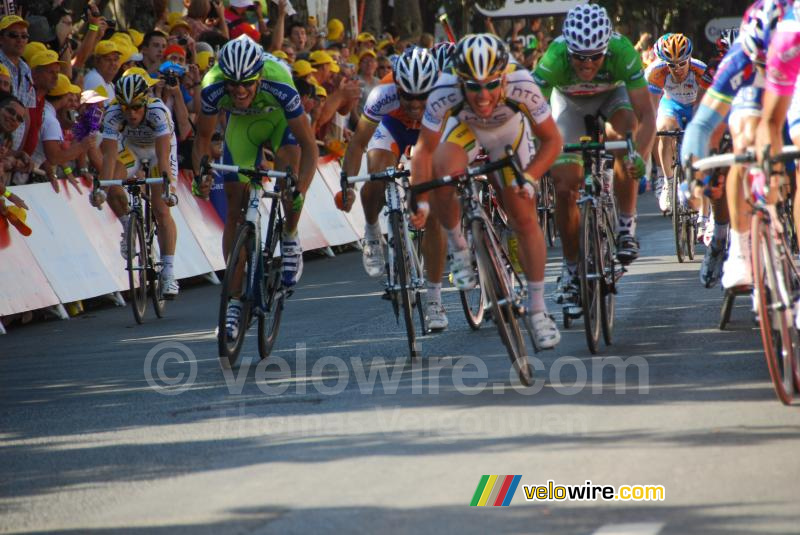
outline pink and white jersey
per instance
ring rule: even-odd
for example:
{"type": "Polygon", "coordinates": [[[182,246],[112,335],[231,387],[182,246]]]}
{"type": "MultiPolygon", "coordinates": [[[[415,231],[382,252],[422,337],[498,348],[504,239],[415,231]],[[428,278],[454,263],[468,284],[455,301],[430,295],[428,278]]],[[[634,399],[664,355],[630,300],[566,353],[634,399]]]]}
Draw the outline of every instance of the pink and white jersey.
{"type": "Polygon", "coordinates": [[[770,40],[766,63],[766,80],[765,89],[781,96],[792,96],[800,68],[800,21],[796,20],[790,16],[786,16],[778,25],[770,40]]]}
{"type": "Polygon", "coordinates": [[[382,83],[371,90],[366,101],[363,112],[363,116],[375,123],[379,123],[384,116],[389,116],[394,118],[401,122],[404,126],[410,129],[420,129],[420,122],[410,119],[400,105],[396,84],[393,81],[388,83],[382,83]]]}

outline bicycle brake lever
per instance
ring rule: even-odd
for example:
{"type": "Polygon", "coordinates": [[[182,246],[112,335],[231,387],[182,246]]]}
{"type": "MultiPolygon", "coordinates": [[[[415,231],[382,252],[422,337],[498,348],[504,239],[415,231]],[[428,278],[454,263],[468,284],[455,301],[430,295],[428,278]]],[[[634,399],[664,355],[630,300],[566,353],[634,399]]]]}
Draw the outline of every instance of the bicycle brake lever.
{"type": "Polygon", "coordinates": [[[511,145],[506,145],[505,150],[506,155],[508,159],[515,177],[518,187],[524,187],[526,183],[523,170],[522,170],[515,152],[511,145]]]}

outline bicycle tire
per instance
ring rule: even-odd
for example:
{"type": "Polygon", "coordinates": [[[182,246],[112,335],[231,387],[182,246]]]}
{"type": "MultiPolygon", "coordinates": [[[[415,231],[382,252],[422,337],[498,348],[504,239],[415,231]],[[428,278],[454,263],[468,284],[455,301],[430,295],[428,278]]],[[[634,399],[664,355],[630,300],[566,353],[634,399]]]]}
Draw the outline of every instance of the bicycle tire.
{"type": "Polygon", "coordinates": [[[677,258],[679,263],[685,262],[687,243],[686,242],[687,237],[685,231],[682,215],[682,211],[677,203],[678,191],[678,184],[681,177],[677,165],[673,165],[673,178],[669,194],[672,214],[672,224],[677,258]]]}
{"type": "Polygon", "coordinates": [[[263,252],[263,267],[264,271],[262,279],[264,302],[264,308],[258,316],[258,347],[259,355],[262,360],[267,358],[271,352],[278,335],[286,296],[282,293],[282,266],[281,257],[276,257],[274,253],[278,245],[279,237],[281,233],[277,225],[271,230],[270,241],[266,246],[263,252]]]}
{"type": "Polygon", "coordinates": [[[694,260],[696,253],[697,231],[696,221],[692,216],[691,212],[684,213],[685,223],[685,228],[687,249],[687,253],[689,260],[694,260]]]}
{"type": "Polygon", "coordinates": [[[579,238],[579,256],[578,271],[580,283],[580,292],[587,345],[591,353],[597,354],[602,320],[601,302],[602,298],[599,268],[599,260],[600,256],[598,244],[596,214],[595,209],[587,202],[581,208],[581,230],[579,238]]]}
{"type": "Polygon", "coordinates": [[[157,229],[155,221],[151,219],[147,232],[145,233],[148,238],[148,257],[150,285],[150,294],[155,314],[159,318],[163,318],[166,306],[166,301],[163,295],[161,272],[157,265],[156,258],[161,258],[157,235],[157,229]]]}
{"type": "Polygon", "coordinates": [[[601,281],[601,290],[603,298],[601,300],[601,328],[605,346],[612,346],[615,320],[616,296],[616,254],[613,246],[615,235],[614,228],[609,219],[609,212],[604,210],[601,232],[602,238],[599,249],[601,253],[603,273],[601,281]]]}
{"type": "Polygon", "coordinates": [[[132,211],[129,217],[127,229],[127,267],[133,314],[137,324],[143,324],[146,306],[148,287],[148,261],[143,229],[138,212],[132,211]]]}
{"type": "Polygon", "coordinates": [[[527,386],[531,386],[533,379],[524,342],[513,307],[510,291],[503,277],[503,269],[494,253],[490,242],[489,233],[485,232],[482,221],[477,220],[470,223],[481,277],[492,312],[492,317],[501,339],[507,350],[510,359],[522,383],[527,386]]]}
{"type": "Polygon", "coordinates": [[[725,329],[730,320],[731,315],[733,306],[735,299],[735,294],[731,291],[726,291],[721,308],[720,313],[720,319],[718,327],[720,331],[725,329]]]}
{"type": "MultiPolygon", "coordinates": [[[[475,272],[477,283],[475,288],[468,290],[459,290],[459,295],[462,307],[467,323],[472,330],[479,330],[484,320],[487,302],[487,298],[480,272],[476,265],[475,272]]],[[[475,249],[475,244],[469,221],[464,217],[462,217],[462,229],[472,252],[477,256],[475,249]]]]}
{"type": "Polygon", "coordinates": [[[776,283],[771,230],[763,212],[758,211],[753,214],[751,237],[753,241],[752,246],[752,256],[754,288],[759,316],[759,323],[766,362],[776,395],[783,404],[790,405],[793,395],[792,350],[787,315],[776,302],[777,297],[771,289],[776,283]],[[785,347],[788,341],[789,347],[785,347]]]}
{"type": "Polygon", "coordinates": [[[400,298],[400,307],[405,325],[409,348],[409,353],[412,358],[417,358],[419,354],[416,345],[416,334],[412,314],[413,290],[410,283],[410,272],[408,263],[409,259],[403,232],[402,217],[401,212],[392,212],[389,216],[390,223],[393,233],[391,246],[394,251],[395,272],[398,278],[400,298]]]}
{"type": "Polygon", "coordinates": [[[247,223],[239,227],[226,267],[222,283],[218,320],[218,330],[217,334],[219,357],[222,365],[228,367],[234,366],[238,359],[246,333],[249,327],[252,302],[246,295],[245,290],[253,268],[251,260],[254,246],[254,230],[251,224],[247,223]],[[227,336],[226,319],[229,300],[233,294],[238,294],[242,304],[238,335],[235,340],[229,341],[227,336]],[[233,287],[236,269],[240,262],[244,263],[241,279],[241,287],[237,289],[233,287]]]}

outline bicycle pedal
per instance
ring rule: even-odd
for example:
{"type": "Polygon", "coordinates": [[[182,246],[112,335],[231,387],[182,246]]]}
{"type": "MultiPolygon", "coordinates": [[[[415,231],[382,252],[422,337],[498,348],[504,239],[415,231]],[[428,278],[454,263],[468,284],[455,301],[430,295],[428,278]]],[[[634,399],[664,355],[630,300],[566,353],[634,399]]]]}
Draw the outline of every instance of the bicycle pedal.
{"type": "Polygon", "coordinates": [[[572,318],[578,318],[582,316],[583,312],[582,307],[575,305],[569,305],[562,308],[562,313],[572,318]]]}

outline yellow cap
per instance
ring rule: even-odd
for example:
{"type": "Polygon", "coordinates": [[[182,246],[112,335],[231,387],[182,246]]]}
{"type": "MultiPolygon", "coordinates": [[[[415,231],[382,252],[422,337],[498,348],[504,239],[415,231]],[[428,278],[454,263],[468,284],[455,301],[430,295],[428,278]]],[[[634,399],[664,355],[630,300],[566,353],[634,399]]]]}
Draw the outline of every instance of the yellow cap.
{"type": "Polygon", "coordinates": [[[38,67],[50,65],[56,63],[65,63],[58,60],[58,55],[55,51],[49,50],[45,50],[35,54],[32,58],[29,65],[32,70],[38,67]]]}
{"type": "Polygon", "coordinates": [[[379,50],[383,50],[386,47],[394,43],[393,42],[393,41],[388,39],[384,39],[386,40],[383,40],[378,43],[376,48],[379,50]]]}
{"type": "Polygon", "coordinates": [[[138,48],[141,44],[143,42],[144,34],[134,29],[129,29],[128,32],[131,38],[133,45],[138,48]]]}
{"type": "Polygon", "coordinates": [[[5,29],[16,24],[22,24],[26,27],[29,27],[29,23],[20,17],[16,15],[8,15],[0,19],[0,31],[5,29]]]}
{"type": "Polygon", "coordinates": [[[371,33],[367,32],[361,32],[357,37],[357,42],[366,42],[370,41],[377,42],[377,40],[371,33]]]}
{"type": "Polygon", "coordinates": [[[338,73],[342,70],[337,62],[333,62],[332,64],[331,62],[331,72],[334,73],[338,73]]]}
{"type": "Polygon", "coordinates": [[[167,20],[170,34],[175,28],[182,26],[191,29],[188,23],[184,19],[184,15],[179,12],[172,12],[168,14],[167,20]]]}
{"type": "Polygon", "coordinates": [[[321,65],[327,63],[335,63],[333,59],[327,52],[321,50],[317,50],[310,53],[309,58],[310,62],[314,65],[321,65]]]}
{"type": "Polygon", "coordinates": [[[150,87],[158,83],[158,80],[151,77],[143,68],[139,67],[132,67],[127,69],[123,72],[123,76],[125,76],[137,74],[143,77],[149,87],[150,87]]]}
{"type": "Polygon", "coordinates": [[[141,57],[136,58],[132,57],[139,54],[139,50],[131,45],[127,46],[120,46],[121,52],[120,64],[123,64],[133,59],[137,59],[141,60],[141,57]]]}
{"type": "Polygon", "coordinates": [[[317,20],[316,16],[312,15],[309,15],[308,18],[308,23],[311,25],[316,26],[317,24],[317,20]]]}
{"type": "Polygon", "coordinates": [[[327,97],[327,92],[325,88],[318,84],[315,84],[315,89],[317,98],[318,97],[327,97]]]}
{"type": "Polygon", "coordinates": [[[276,50],[271,53],[271,54],[276,57],[288,62],[289,61],[289,57],[284,51],[280,50],[276,50]]]}
{"type": "Polygon", "coordinates": [[[100,40],[95,46],[94,51],[94,55],[99,56],[107,55],[113,53],[122,53],[122,51],[116,42],[109,40],[100,40]]]}
{"type": "Polygon", "coordinates": [[[108,39],[113,41],[119,45],[120,47],[125,46],[133,46],[133,42],[131,37],[128,33],[122,32],[116,32],[108,39]]]}
{"type": "Polygon", "coordinates": [[[305,60],[298,60],[293,64],[292,69],[294,74],[299,77],[303,77],[318,71],[314,68],[310,65],[312,64],[305,60]]]}
{"type": "Polygon", "coordinates": [[[213,53],[208,51],[201,51],[196,53],[195,61],[201,71],[204,71],[208,69],[210,60],[213,56],[213,53]]]}
{"type": "Polygon", "coordinates": [[[358,61],[360,62],[365,56],[371,56],[376,59],[377,55],[373,50],[369,49],[367,49],[360,53],[358,57],[358,61]]]}
{"type": "Polygon", "coordinates": [[[22,56],[25,61],[29,64],[34,55],[42,51],[48,50],[47,48],[43,43],[37,42],[29,42],[25,48],[22,56]]]}
{"type": "Polygon", "coordinates": [[[341,38],[343,34],[344,30],[344,25],[340,19],[333,18],[328,21],[327,28],[327,38],[330,40],[335,41],[341,38]]]}
{"type": "Polygon", "coordinates": [[[48,93],[48,96],[61,96],[70,93],[81,94],[81,88],[71,83],[68,77],[63,74],[59,74],[56,86],[48,93]]]}
{"type": "Polygon", "coordinates": [[[8,69],[4,64],[0,63],[0,76],[5,76],[10,78],[11,77],[10,73],[8,69]]]}

